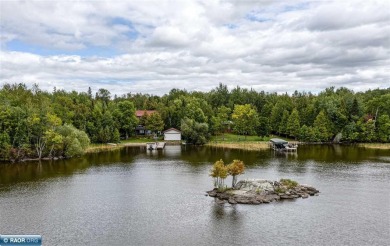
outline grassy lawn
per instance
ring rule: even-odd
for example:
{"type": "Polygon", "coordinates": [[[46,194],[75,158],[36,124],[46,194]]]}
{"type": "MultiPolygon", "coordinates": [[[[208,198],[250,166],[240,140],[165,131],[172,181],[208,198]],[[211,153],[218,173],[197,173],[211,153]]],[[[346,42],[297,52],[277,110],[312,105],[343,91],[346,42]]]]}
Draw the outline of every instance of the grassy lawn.
{"type": "Polygon", "coordinates": [[[268,137],[250,136],[245,136],[233,134],[225,134],[223,135],[213,136],[210,141],[207,145],[213,147],[220,148],[237,149],[254,150],[265,149],[269,148],[268,143],[268,142],[270,138],[268,137]]]}
{"type": "MultiPolygon", "coordinates": [[[[141,143],[154,142],[155,140],[153,138],[149,138],[144,137],[140,138],[132,138],[125,140],[121,140],[121,143],[119,144],[135,143],[141,143]]],[[[164,138],[160,137],[159,138],[157,141],[162,141],[163,139],[164,138]]]]}
{"type": "Polygon", "coordinates": [[[224,136],[220,135],[216,136],[213,136],[207,145],[213,147],[220,148],[237,149],[252,150],[269,149],[269,140],[272,138],[282,138],[290,142],[294,142],[294,140],[282,137],[272,135],[268,137],[250,136],[245,136],[233,134],[224,134],[224,136]]]}
{"type": "Polygon", "coordinates": [[[270,137],[249,136],[238,135],[229,133],[229,134],[220,135],[216,136],[212,136],[210,142],[221,142],[228,143],[247,142],[254,142],[265,141],[269,141],[270,137]]]}
{"type": "Polygon", "coordinates": [[[94,153],[98,152],[107,151],[118,149],[124,146],[122,145],[117,145],[99,144],[90,144],[86,151],[84,152],[89,153],[94,153]]]}
{"type": "MultiPolygon", "coordinates": [[[[88,153],[97,152],[114,150],[119,149],[126,146],[133,145],[141,145],[148,142],[152,142],[156,141],[152,138],[148,138],[144,137],[142,138],[132,138],[125,140],[121,140],[121,142],[116,144],[108,144],[96,143],[90,144],[87,150],[85,151],[88,153]]],[[[162,141],[162,137],[161,136],[158,140],[158,141],[162,141]]]]}

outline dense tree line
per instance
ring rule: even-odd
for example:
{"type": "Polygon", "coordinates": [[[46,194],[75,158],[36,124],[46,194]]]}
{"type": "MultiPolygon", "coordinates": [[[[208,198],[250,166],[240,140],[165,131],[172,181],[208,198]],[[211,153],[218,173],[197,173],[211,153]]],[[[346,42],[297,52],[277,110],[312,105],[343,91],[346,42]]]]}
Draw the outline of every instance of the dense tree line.
{"type": "Polygon", "coordinates": [[[67,91],[55,89],[51,92],[43,91],[36,85],[29,89],[23,84],[4,84],[0,91],[0,156],[4,159],[20,159],[26,156],[45,157],[78,155],[87,146],[89,141],[96,143],[116,142],[134,136],[134,128],[141,123],[155,132],[172,127],[182,129],[185,140],[198,144],[207,142],[211,134],[221,134],[231,128],[236,134],[266,136],[273,134],[309,142],[330,142],[337,136],[344,142],[390,142],[390,89],[379,89],[356,93],[346,88],[328,88],[316,95],[309,92],[296,92],[291,95],[261,92],[238,87],[230,90],[223,84],[208,92],[190,92],[183,90],[173,89],[167,94],[160,96],[139,93],[135,94],[113,95],[106,89],[100,89],[94,94],[91,89],[85,92],[67,91]],[[135,115],[135,109],[155,110],[159,112],[149,117],[145,116],[140,123],[135,115]]]}

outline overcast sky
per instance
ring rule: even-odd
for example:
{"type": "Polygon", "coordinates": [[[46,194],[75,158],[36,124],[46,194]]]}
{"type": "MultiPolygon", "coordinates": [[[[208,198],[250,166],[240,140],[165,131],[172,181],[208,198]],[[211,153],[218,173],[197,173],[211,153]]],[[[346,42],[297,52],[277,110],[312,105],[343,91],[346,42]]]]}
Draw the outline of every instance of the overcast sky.
{"type": "Polygon", "coordinates": [[[2,1],[0,2],[1,34],[0,69],[0,84],[7,82],[23,82],[30,86],[37,82],[42,89],[51,91],[55,85],[58,89],[85,91],[90,87],[95,91],[99,88],[105,88],[118,95],[140,92],[161,95],[167,93],[173,88],[202,91],[208,91],[222,82],[230,88],[238,86],[271,92],[310,91],[316,93],[329,86],[339,87],[344,86],[356,91],[390,87],[390,0],[302,1],[298,0],[284,1],[207,0],[201,1],[192,0],[86,1],[2,1]]]}

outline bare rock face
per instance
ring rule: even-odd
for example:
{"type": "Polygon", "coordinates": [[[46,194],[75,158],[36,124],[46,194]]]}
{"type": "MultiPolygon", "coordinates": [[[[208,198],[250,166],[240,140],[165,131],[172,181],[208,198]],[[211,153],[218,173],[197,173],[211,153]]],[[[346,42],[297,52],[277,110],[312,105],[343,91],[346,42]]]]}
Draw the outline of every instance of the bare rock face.
{"type": "Polygon", "coordinates": [[[235,185],[233,189],[222,190],[214,189],[206,193],[211,197],[214,197],[218,204],[224,204],[226,201],[230,204],[254,204],[256,205],[264,203],[268,203],[285,199],[307,198],[310,196],[318,196],[319,191],[313,187],[308,185],[301,185],[294,181],[286,179],[282,179],[279,181],[274,181],[258,179],[251,179],[249,180],[241,180],[235,185]]]}
{"type": "Polygon", "coordinates": [[[237,183],[234,188],[236,190],[241,190],[249,192],[256,192],[260,190],[263,191],[274,191],[274,186],[272,181],[257,179],[254,179],[250,180],[242,180],[237,183]]]}

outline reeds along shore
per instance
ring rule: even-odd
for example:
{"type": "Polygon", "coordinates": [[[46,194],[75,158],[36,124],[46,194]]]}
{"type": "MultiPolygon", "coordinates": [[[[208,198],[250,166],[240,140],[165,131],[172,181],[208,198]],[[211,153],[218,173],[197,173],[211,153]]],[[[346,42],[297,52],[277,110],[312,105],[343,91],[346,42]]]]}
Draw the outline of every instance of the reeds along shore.
{"type": "Polygon", "coordinates": [[[207,146],[219,148],[238,149],[252,150],[267,149],[269,148],[269,143],[267,142],[247,143],[249,142],[237,143],[222,143],[211,142],[206,144],[206,146],[207,146]]]}
{"type": "Polygon", "coordinates": [[[373,149],[377,149],[390,150],[390,144],[388,143],[360,143],[362,144],[358,144],[357,146],[363,148],[373,149]]]}
{"type": "MultiPolygon", "coordinates": [[[[269,141],[253,142],[217,142],[211,141],[204,146],[207,146],[217,148],[235,149],[252,150],[256,150],[269,149],[269,141]]],[[[91,145],[86,151],[86,153],[92,153],[108,151],[119,149],[128,146],[144,146],[146,143],[121,143],[116,145],[98,144],[91,145]]],[[[357,147],[362,148],[377,149],[390,150],[390,143],[361,143],[356,145],[357,147]]],[[[289,142],[292,143],[302,145],[307,144],[311,143],[304,143],[296,141],[289,142]]]]}
{"type": "MultiPolygon", "coordinates": [[[[221,142],[210,142],[205,145],[208,146],[218,148],[234,149],[255,150],[268,149],[269,147],[269,142],[240,142],[236,143],[232,142],[227,143],[221,142]]],[[[360,143],[355,145],[359,148],[378,149],[385,150],[390,150],[390,144],[388,143],[360,143]]],[[[289,143],[301,145],[320,144],[333,144],[331,143],[309,143],[294,141],[293,141],[289,143]]]]}
{"type": "Polygon", "coordinates": [[[127,146],[145,146],[145,143],[120,143],[115,145],[103,144],[94,144],[89,147],[85,152],[86,153],[95,153],[99,152],[110,151],[119,149],[123,148],[127,146]]]}

